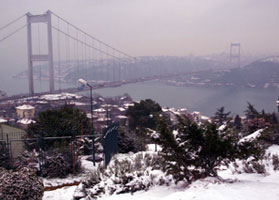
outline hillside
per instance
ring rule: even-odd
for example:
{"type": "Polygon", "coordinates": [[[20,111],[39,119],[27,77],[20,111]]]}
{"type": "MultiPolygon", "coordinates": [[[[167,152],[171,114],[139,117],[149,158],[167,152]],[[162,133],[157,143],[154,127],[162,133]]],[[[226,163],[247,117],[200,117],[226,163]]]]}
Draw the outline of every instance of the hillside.
{"type": "Polygon", "coordinates": [[[219,77],[214,81],[219,81],[225,83],[230,83],[237,86],[244,86],[260,88],[267,88],[272,87],[279,88],[279,61],[278,63],[276,59],[263,59],[265,60],[260,60],[252,63],[242,68],[239,68],[233,69],[228,72],[223,74],[224,75],[219,77]]]}
{"type": "Polygon", "coordinates": [[[173,83],[183,85],[193,85],[216,86],[226,86],[239,87],[262,88],[279,88],[279,56],[270,57],[265,59],[259,60],[240,68],[235,68],[228,70],[209,70],[205,72],[199,73],[193,74],[195,75],[177,77],[173,83]]]}
{"type": "Polygon", "coordinates": [[[7,96],[6,93],[0,90],[0,99],[6,97],[7,96]]]}
{"type": "MultiPolygon", "coordinates": [[[[188,186],[181,184],[176,185],[171,183],[169,186],[154,186],[146,191],[139,191],[134,193],[118,194],[104,196],[98,199],[107,200],[138,200],[142,199],[155,200],[159,199],[168,200],[237,200],[260,200],[264,199],[273,200],[277,200],[279,195],[278,189],[279,185],[279,174],[277,169],[275,170],[271,159],[272,155],[278,155],[279,151],[279,145],[274,145],[270,147],[266,151],[267,158],[260,162],[265,166],[266,171],[264,174],[260,174],[253,172],[244,172],[242,168],[246,168],[244,164],[238,161],[239,168],[237,171],[233,165],[227,168],[220,169],[218,173],[221,177],[228,181],[223,182],[215,178],[208,178],[199,180],[194,182],[188,186]]],[[[57,190],[45,192],[44,195],[43,200],[54,199],[66,200],[72,199],[77,186],[69,186],[57,190]]]]}
{"type": "MultiPolygon", "coordinates": [[[[216,60],[200,57],[187,57],[165,56],[152,57],[146,56],[144,57],[136,57],[133,59],[124,59],[124,58],[116,60],[107,59],[99,60],[87,60],[82,62],[74,60],[61,62],[59,67],[58,63],[54,63],[55,80],[67,81],[76,83],[77,79],[82,78],[88,80],[105,81],[122,80],[156,75],[156,76],[181,73],[220,68],[224,67],[224,65],[220,60],[216,60]]],[[[44,64],[45,65],[40,65],[34,66],[34,79],[43,80],[48,80],[48,66],[44,64]]],[[[28,76],[28,71],[23,71],[13,77],[26,79],[28,76]]]]}

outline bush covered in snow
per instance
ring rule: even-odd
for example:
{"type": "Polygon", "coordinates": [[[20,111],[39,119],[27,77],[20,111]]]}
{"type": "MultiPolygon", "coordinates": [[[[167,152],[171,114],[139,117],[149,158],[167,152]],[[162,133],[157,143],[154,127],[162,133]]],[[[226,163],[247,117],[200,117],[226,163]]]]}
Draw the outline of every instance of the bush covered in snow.
{"type": "Polygon", "coordinates": [[[11,171],[13,170],[8,171],[2,168],[0,170],[0,199],[5,200],[23,199],[26,200],[38,200],[42,199],[44,191],[44,187],[42,179],[36,176],[35,171],[29,168],[23,168],[17,171],[11,171]]]}
{"type": "Polygon", "coordinates": [[[164,121],[159,124],[158,129],[160,136],[158,140],[162,147],[162,153],[166,166],[165,171],[169,174],[173,175],[176,181],[185,181],[189,183],[198,179],[209,176],[218,176],[217,171],[218,167],[223,164],[227,165],[238,158],[241,159],[246,159],[253,155],[256,160],[262,153],[262,148],[254,141],[247,141],[239,142],[237,135],[233,130],[228,129],[218,130],[216,124],[210,123],[199,125],[183,117],[178,117],[179,122],[176,129],[176,135],[172,132],[164,121]]]}
{"type": "Polygon", "coordinates": [[[55,149],[47,152],[45,162],[42,166],[42,175],[45,177],[53,178],[57,177],[61,178],[65,177],[69,174],[73,174],[78,173],[81,171],[81,164],[80,160],[73,152],[68,149],[55,149]]]}
{"type": "Polygon", "coordinates": [[[65,177],[69,174],[73,174],[81,172],[81,163],[79,157],[68,148],[55,148],[57,149],[50,150],[43,152],[44,156],[43,154],[44,159],[42,161],[39,157],[39,153],[35,151],[25,151],[22,155],[22,156],[16,159],[12,167],[15,169],[20,169],[24,167],[32,168],[39,175],[40,175],[39,166],[39,160],[41,160],[41,164],[42,174],[40,174],[44,177],[54,178],[58,177],[61,178],[65,177]]]}
{"type": "Polygon", "coordinates": [[[82,182],[78,187],[74,195],[75,199],[81,199],[86,197],[86,199],[95,199],[103,195],[119,194],[124,193],[131,193],[135,192],[139,190],[148,190],[151,186],[156,185],[160,185],[169,184],[172,182],[172,178],[161,171],[161,157],[156,154],[138,153],[133,155],[129,158],[114,158],[106,169],[100,165],[96,171],[92,173],[90,178],[82,182]]]}
{"type": "Polygon", "coordinates": [[[7,151],[6,144],[2,142],[0,142],[0,167],[8,168],[9,166],[9,161],[7,151]]]}
{"type": "Polygon", "coordinates": [[[142,136],[141,136],[133,131],[128,129],[127,127],[120,127],[118,131],[118,149],[119,153],[125,153],[134,152],[134,153],[145,150],[145,141],[144,143],[145,138],[142,136]]]}
{"type": "Polygon", "coordinates": [[[38,159],[38,153],[35,151],[24,151],[21,155],[21,156],[14,160],[12,167],[14,169],[20,169],[24,167],[27,167],[32,169],[38,172],[39,168],[38,159]]]}
{"type": "Polygon", "coordinates": [[[264,155],[263,155],[258,159],[253,158],[255,157],[251,157],[246,160],[240,160],[238,159],[234,161],[234,162],[230,164],[230,167],[233,173],[239,173],[237,174],[248,173],[254,173],[261,174],[265,176],[271,174],[279,170],[279,159],[278,152],[279,146],[275,145],[268,147],[264,155]]]}

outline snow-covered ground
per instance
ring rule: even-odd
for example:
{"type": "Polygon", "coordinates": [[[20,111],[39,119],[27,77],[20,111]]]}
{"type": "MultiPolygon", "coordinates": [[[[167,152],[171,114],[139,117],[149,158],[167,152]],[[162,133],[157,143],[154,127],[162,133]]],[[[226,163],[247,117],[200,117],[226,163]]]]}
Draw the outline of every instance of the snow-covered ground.
{"type": "MultiPolygon", "coordinates": [[[[133,194],[122,194],[102,197],[101,200],[123,200],[127,199],[132,200],[153,200],[157,199],[164,200],[260,200],[264,199],[269,200],[279,200],[279,171],[273,171],[272,161],[265,163],[267,174],[243,173],[239,174],[234,172],[232,169],[226,169],[222,171],[219,171],[219,175],[223,178],[233,180],[231,183],[227,182],[221,182],[214,178],[208,178],[196,181],[187,187],[183,185],[160,186],[156,186],[147,191],[140,191],[133,194]]],[[[49,199],[68,200],[72,199],[72,196],[77,186],[70,186],[72,187],[67,187],[53,191],[45,192],[43,199],[45,200],[49,199]]],[[[267,151],[267,153],[279,155],[279,146],[273,144],[267,151]]]]}
{"type": "Polygon", "coordinates": [[[70,187],[66,187],[54,190],[55,191],[50,191],[44,192],[43,200],[71,200],[73,197],[74,192],[77,186],[68,186],[70,187]]]}

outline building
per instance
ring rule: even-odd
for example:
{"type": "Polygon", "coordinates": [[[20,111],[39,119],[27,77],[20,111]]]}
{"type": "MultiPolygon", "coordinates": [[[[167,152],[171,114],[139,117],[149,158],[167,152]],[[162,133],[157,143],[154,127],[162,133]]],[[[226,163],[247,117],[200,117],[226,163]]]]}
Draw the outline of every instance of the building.
{"type": "Polygon", "coordinates": [[[196,111],[194,111],[194,113],[193,111],[191,115],[193,120],[193,121],[197,123],[200,122],[201,122],[201,118],[202,116],[200,112],[196,111]]]}
{"type": "Polygon", "coordinates": [[[10,155],[14,158],[15,158],[21,155],[21,154],[24,150],[24,142],[22,141],[18,141],[18,140],[23,138],[26,134],[26,133],[24,130],[20,129],[4,124],[0,124],[0,141],[5,142],[8,140],[10,143],[10,155]],[[17,141],[12,141],[15,140],[17,141]]]}
{"type": "Polygon", "coordinates": [[[128,117],[124,115],[120,115],[116,116],[116,119],[114,119],[118,122],[119,122],[120,125],[124,126],[128,126],[128,117]]]}
{"type": "Polygon", "coordinates": [[[24,119],[30,119],[34,118],[35,114],[35,107],[34,107],[30,105],[24,105],[16,107],[16,109],[17,117],[20,119],[26,118],[24,119]]]}
{"type": "Polygon", "coordinates": [[[1,117],[0,118],[0,124],[3,123],[1,124],[6,123],[9,121],[1,117]]]}
{"type": "Polygon", "coordinates": [[[28,125],[32,123],[35,123],[35,121],[30,119],[24,118],[22,119],[21,119],[17,121],[17,125],[18,127],[23,129],[27,129],[28,125]]]}

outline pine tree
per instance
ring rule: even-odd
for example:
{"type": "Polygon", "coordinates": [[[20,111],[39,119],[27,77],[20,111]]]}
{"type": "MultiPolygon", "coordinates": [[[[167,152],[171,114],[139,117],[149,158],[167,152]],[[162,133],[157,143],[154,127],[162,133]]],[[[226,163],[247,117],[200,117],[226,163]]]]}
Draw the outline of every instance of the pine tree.
{"type": "Polygon", "coordinates": [[[226,122],[228,118],[228,116],[232,113],[230,112],[225,113],[225,108],[223,106],[220,108],[216,110],[218,111],[216,111],[214,119],[219,123],[219,125],[223,124],[223,122],[226,122]]]}
{"type": "Polygon", "coordinates": [[[239,115],[236,115],[234,119],[234,120],[233,124],[236,129],[236,130],[240,131],[242,127],[241,118],[240,119],[239,115]]]}
{"type": "MultiPolygon", "coordinates": [[[[35,119],[35,123],[30,124],[27,129],[27,138],[39,138],[41,133],[43,137],[52,137],[69,136],[80,135],[82,131],[84,135],[91,134],[91,126],[89,121],[84,112],[72,106],[68,105],[64,105],[64,106],[58,109],[47,110],[40,113],[35,119]]],[[[44,147],[47,149],[53,145],[58,142],[60,144],[65,141],[49,140],[44,142],[44,147]]],[[[31,149],[35,147],[33,143],[27,143],[27,147],[31,149]]]]}
{"type": "Polygon", "coordinates": [[[129,119],[129,126],[131,129],[142,128],[149,128],[154,129],[156,126],[156,120],[155,118],[162,110],[160,105],[154,101],[150,99],[145,99],[147,100],[141,100],[140,103],[135,102],[134,105],[134,106],[128,108],[127,113],[126,113],[129,119]]]}
{"type": "MultiPolygon", "coordinates": [[[[165,165],[164,170],[169,174],[173,175],[177,182],[180,181],[185,181],[189,183],[191,183],[193,179],[193,176],[191,170],[190,171],[188,167],[192,165],[191,160],[191,155],[190,151],[187,151],[188,148],[186,148],[187,144],[185,142],[184,145],[181,139],[181,141],[173,135],[172,131],[168,128],[167,124],[164,120],[160,120],[157,128],[160,133],[160,137],[158,141],[157,141],[162,147],[162,155],[164,159],[165,163],[163,164],[165,165]]],[[[185,136],[181,135],[179,137],[183,138],[185,136]]]]}
{"type": "Polygon", "coordinates": [[[175,136],[172,130],[169,129],[166,122],[160,121],[158,128],[160,135],[158,142],[162,147],[162,154],[166,166],[165,169],[167,173],[172,174],[177,181],[183,180],[189,183],[198,178],[209,176],[218,176],[217,172],[217,168],[222,163],[228,164],[230,162],[238,158],[247,158],[250,156],[257,156],[260,151],[256,143],[249,142],[241,143],[235,133],[232,129],[227,129],[223,131],[218,131],[216,123],[208,123],[200,126],[186,118],[178,116],[178,124],[176,128],[177,133],[175,136]]]}
{"type": "Polygon", "coordinates": [[[252,103],[247,102],[248,104],[247,109],[248,110],[244,111],[246,116],[248,120],[251,119],[253,119],[259,117],[259,112],[255,109],[254,105],[250,104],[252,103]]]}

